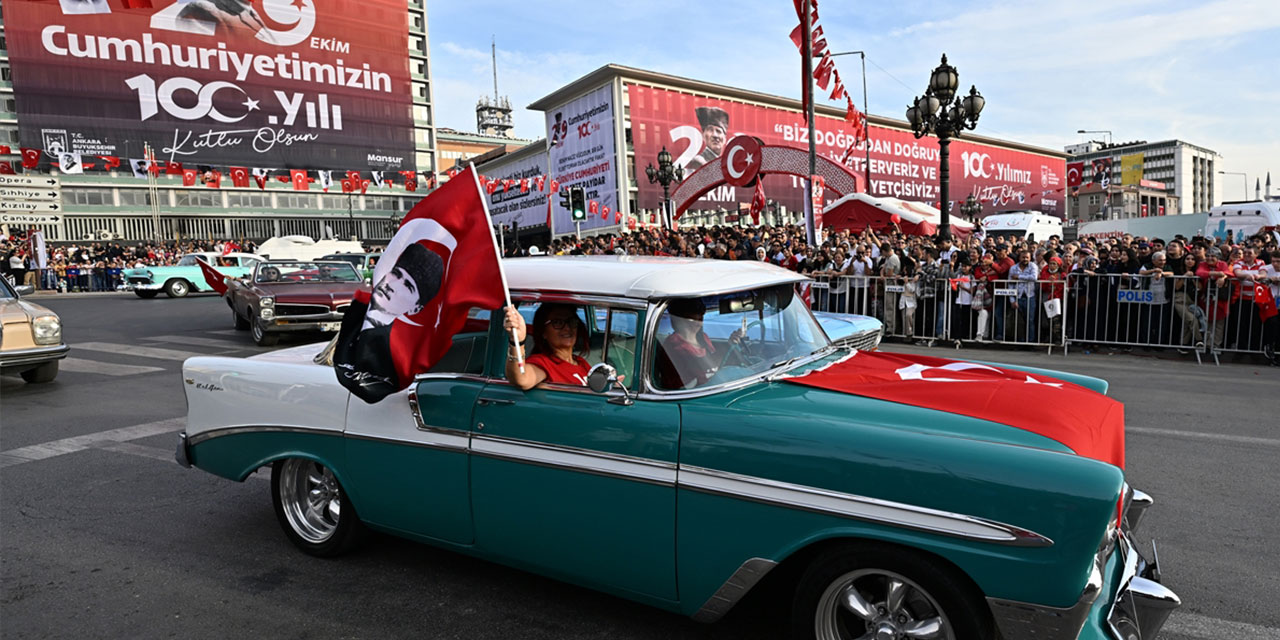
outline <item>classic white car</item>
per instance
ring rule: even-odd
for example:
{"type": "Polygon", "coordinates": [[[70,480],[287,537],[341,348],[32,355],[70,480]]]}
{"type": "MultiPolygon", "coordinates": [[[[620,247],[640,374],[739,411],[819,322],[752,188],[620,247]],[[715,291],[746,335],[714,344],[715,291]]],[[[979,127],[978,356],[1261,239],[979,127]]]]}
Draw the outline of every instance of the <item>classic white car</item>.
{"type": "MultiPolygon", "coordinates": [[[[763,263],[626,257],[562,257],[506,260],[512,299],[522,308],[559,302],[577,310],[544,326],[562,332],[577,319],[593,367],[585,385],[544,384],[524,392],[504,378],[509,343],[499,314],[476,313],[441,362],[402,392],[368,405],[340,387],[333,368],[315,362],[317,344],[242,359],[198,356],[182,368],[190,414],[176,452],[177,461],[237,481],[269,465],[276,518],[291,541],[306,553],[331,557],[353,546],[367,527],[541,573],[707,621],[717,620],[763,579],[786,589],[796,638],[862,638],[1151,640],[1179,601],[1133,541],[1138,522],[1153,500],[1126,485],[1124,469],[1031,429],[934,408],[807,386],[796,380],[885,355],[834,345],[795,291],[803,276],[763,263]],[[695,321],[704,321],[712,363],[685,376],[675,362],[695,321]]],[[[1001,364],[1020,386],[1024,378],[1111,407],[1104,380],[1001,364]]],[[[1078,429],[1085,445],[1122,439],[1123,423],[1112,420],[1078,429]]],[[[1023,412],[1035,416],[1054,408],[1042,402],[1023,412]]]]}

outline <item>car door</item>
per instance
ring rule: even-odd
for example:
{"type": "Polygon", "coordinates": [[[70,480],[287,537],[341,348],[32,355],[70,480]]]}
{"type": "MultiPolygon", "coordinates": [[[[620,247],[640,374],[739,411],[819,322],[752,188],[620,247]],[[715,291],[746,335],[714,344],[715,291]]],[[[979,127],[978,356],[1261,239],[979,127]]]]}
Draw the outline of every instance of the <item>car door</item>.
{"type": "Polygon", "coordinates": [[[356,398],[349,399],[346,432],[347,462],[353,500],[362,521],[409,536],[466,545],[474,541],[468,485],[470,427],[475,400],[485,385],[484,362],[489,336],[486,330],[457,334],[452,347],[430,372],[421,376],[408,389],[370,405],[356,398]]]}
{"type": "MultiPolygon", "coordinates": [[[[471,485],[477,548],[514,564],[587,585],[641,599],[675,602],[675,476],[679,430],[679,409],[676,404],[639,400],[626,404],[620,390],[598,395],[585,387],[547,384],[525,392],[501,379],[492,379],[479,395],[473,423],[471,485]]],[[[644,327],[643,307],[596,305],[585,308],[592,343],[592,357],[618,363],[628,388],[638,389],[637,327],[644,327]],[[597,316],[598,310],[604,310],[603,325],[597,316]]],[[[490,371],[505,366],[506,347],[499,314],[493,325],[490,371]]]]}

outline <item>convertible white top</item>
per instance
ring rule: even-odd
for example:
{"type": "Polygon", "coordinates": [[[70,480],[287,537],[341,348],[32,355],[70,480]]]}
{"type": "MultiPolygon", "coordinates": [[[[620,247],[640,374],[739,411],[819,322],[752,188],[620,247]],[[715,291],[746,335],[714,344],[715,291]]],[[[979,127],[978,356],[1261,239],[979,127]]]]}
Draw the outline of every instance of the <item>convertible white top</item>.
{"type": "Polygon", "coordinates": [[[558,256],[505,259],[503,264],[511,290],[556,291],[646,299],[700,296],[805,281],[804,276],[770,264],[756,261],[732,261],[690,258],[671,258],[644,256],[558,256]]]}

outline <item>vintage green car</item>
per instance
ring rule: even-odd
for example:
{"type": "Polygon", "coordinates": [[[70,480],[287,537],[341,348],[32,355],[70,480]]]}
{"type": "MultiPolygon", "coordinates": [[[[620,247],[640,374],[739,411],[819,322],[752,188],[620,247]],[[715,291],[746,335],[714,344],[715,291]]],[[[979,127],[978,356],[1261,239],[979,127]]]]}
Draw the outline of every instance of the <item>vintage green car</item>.
{"type": "MultiPolygon", "coordinates": [[[[1127,486],[1122,469],[1083,455],[1048,437],[988,420],[792,383],[791,379],[851,357],[851,349],[833,345],[795,291],[803,276],[766,264],[685,259],[550,257],[505,260],[512,298],[522,307],[565,302],[583,311],[592,367],[587,386],[546,384],[524,392],[504,379],[508,345],[499,314],[476,314],[441,362],[404,391],[371,405],[350,397],[311,345],[246,358],[198,357],[185,362],[183,373],[190,414],[176,451],[177,462],[237,481],[269,466],[276,517],[292,542],[308,554],[330,557],[351,548],[366,527],[511,565],[708,621],[717,620],[763,581],[788,595],[797,638],[1153,639],[1179,601],[1139,550],[1133,534],[1152,498],[1127,486]],[[747,339],[736,342],[711,337],[723,359],[699,380],[669,379],[674,310],[700,301],[706,326],[738,326],[747,339]]],[[[1002,365],[1038,382],[1065,381],[1104,393],[1108,385],[1096,378],[1002,365]]]]}
{"type": "Polygon", "coordinates": [[[139,298],[150,299],[163,292],[170,298],[181,298],[192,292],[212,292],[213,288],[207,282],[197,260],[205,261],[226,277],[245,278],[262,259],[258,255],[235,252],[223,254],[215,252],[198,252],[185,255],[173,266],[154,266],[124,270],[123,275],[125,281],[119,288],[123,291],[133,291],[139,298]]]}

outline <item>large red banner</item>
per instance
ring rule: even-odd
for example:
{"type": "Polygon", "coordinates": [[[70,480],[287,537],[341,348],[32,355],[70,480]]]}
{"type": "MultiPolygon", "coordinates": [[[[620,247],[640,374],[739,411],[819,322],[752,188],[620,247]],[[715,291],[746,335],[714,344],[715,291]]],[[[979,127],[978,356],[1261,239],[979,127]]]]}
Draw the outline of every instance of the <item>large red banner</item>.
{"type": "MultiPolygon", "coordinates": [[[[808,131],[800,112],[691,94],[643,85],[628,84],[631,130],[635,149],[636,175],[643,175],[643,168],[665,146],[687,173],[717,158],[728,140],[738,135],[754,135],[770,145],[787,145],[808,149],[808,131]]],[[[950,144],[950,199],[953,213],[970,193],[981,200],[986,215],[998,210],[1033,209],[1060,216],[1064,214],[1065,159],[967,141],[962,138],[950,144]]],[[[910,131],[872,125],[869,129],[871,194],[939,205],[939,147],[936,138],[915,139],[910,131]]],[[[841,119],[818,116],[815,137],[817,152],[839,163],[853,143],[853,129],[841,119]]],[[[773,175],[764,180],[765,195],[792,210],[802,210],[804,193],[800,178],[773,175]]],[[[750,202],[754,190],[726,185],[714,190],[690,209],[738,209],[738,203],[750,202]]],[[[638,179],[640,209],[657,209],[662,196],[661,186],[638,179]]],[[[865,175],[867,148],[859,143],[848,156],[845,164],[860,176],[865,175]]]]}
{"type": "Polygon", "coordinates": [[[12,0],[4,3],[4,18],[23,146],[58,153],[143,158],[143,143],[149,141],[159,159],[179,162],[280,168],[413,170],[414,164],[406,11],[404,0],[106,0],[12,0]]]}

